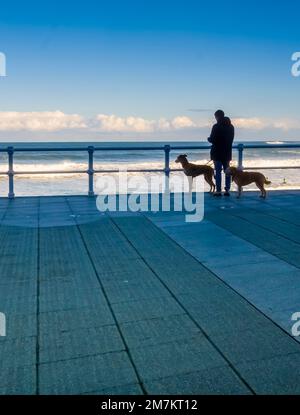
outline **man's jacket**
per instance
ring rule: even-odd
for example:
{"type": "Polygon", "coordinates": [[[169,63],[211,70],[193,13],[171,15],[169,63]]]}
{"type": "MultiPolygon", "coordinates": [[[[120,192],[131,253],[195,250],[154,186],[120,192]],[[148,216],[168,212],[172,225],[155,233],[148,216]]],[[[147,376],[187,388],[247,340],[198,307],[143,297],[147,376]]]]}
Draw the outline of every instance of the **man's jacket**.
{"type": "Polygon", "coordinates": [[[222,120],[214,125],[210,136],[208,139],[209,142],[212,143],[211,152],[211,159],[214,161],[230,161],[232,158],[232,145],[234,138],[234,127],[229,120],[222,120]]]}

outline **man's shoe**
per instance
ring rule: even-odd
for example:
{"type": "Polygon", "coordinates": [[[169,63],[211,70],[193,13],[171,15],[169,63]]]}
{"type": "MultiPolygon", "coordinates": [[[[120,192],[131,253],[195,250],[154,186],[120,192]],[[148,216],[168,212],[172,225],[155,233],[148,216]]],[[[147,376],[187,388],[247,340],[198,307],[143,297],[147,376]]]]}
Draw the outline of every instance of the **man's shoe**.
{"type": "Polygon", "coordinates": [[[230,195],[229,191],[225,191],[224,194],[224,196],[228,196],[226,197],[230,196],[230,195]]]}
{"type": "Polygon", "coordinates": [[[221,197],[222,195],[222,193],[220,192],[216,192],[212,195],[215,197],[221,197]]]}

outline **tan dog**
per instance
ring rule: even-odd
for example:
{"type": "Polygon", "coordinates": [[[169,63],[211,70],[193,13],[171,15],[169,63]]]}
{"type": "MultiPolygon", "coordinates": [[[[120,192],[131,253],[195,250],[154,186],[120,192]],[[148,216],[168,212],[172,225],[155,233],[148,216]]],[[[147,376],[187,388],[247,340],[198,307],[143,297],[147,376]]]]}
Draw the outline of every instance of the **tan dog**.
{"type": "Polygon", "coordinates": [[[237,184],[238,188],[238,197],[241,197],[242,187],[248,185],[254,182],[261,192],[261,193],[260,197],[265,198],[266,196],[266,191],[264,185],[266,184],[267,185],[271,184],[262,173],[256,172],[247,172],[237,169],[239,168],[233,167],[228,167],[225,173],[228,175],[232,176],[232,178],[233,182],[237,184]]]}
{"type": "Polygon", "coordinates": [[[214,173],[214,172],[213,168],[207,165],[198,165],[193,163],[189,163],[187,159],[187,155],[179,155],[175,161],[176,163],[180,163],[181,164],[185,174],[189,179],[190,187],[190,192],[192,189],[192,179],[198,176],[203,175],[206,182],[210,185],[210,192],[214,192],[215,190],[215,185],[213,181],[214,173]]]}

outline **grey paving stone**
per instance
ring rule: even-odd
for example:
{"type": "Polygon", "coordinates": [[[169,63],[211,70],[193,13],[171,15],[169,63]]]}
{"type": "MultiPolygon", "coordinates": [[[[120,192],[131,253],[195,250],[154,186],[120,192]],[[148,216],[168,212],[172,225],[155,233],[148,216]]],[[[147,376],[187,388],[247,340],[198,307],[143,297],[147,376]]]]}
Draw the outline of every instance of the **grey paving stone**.
{"type": "Polygon", "coordinates": [[[150,278],[145,279],[145,278],[134,281],[130,280],[104,280],[103,283],[107,297],[111,303],[124,302],[134,300],[140,300],[150,298],[160,297],[165,295],[169,295],[168,291],[158,279],[154,275],[150,278]]]}
{"type": "Polygon", "coordinates": [[[15,338],[10,340],[8,336],[4,340],[0,341],[0,364],[1,370],[7,368],[13,368],[21,366],[34,365],[36,362],[36,337],[25,337],[15,338]]]}
{"type": "Polygon", "coordinates": [[[165,297],[155,298],[137,301],[132,301],[112,304],[112,307],[119,323],[149,319],[153,318],[166,317],[170,316],[175,315],[185,314],[185,312],[171,296],[165,297]]]}
{"type": "Polygon", "coordinates": [[[261,292],[257,292],[252,289],[247,291],[247,295],[250,301],[256,304],[259,309],[268,311],[272,311],[276,312],[278,310],[292,308],[296,311],[299,309],[300,299],[300,293],[298,289],[299,283],[294,281],[289,285],[289,279],[286,279],[286,283],[282,283],[278,286],[271,287],[265,288],[265,290],[261,292]]]}
{"type": "Polygon", "coordinates": [[[25,296],[21,297],[14,296],[13,293],[10,295],[5,297],[0,300],[0,308],[1,312],[5,313],[7,316],[11,314],[32,314],[36,313],[37,307],[37,299],[36,295],[25,296]]]}
{"type": "Polygon", "coordinates": [[[36,365],[29,365],[27,366],[16,366],[5,368],[1,370],[0,383],[0,395],[32,395],[36,394],[36,365]]]}
{"type": "Polygon", "coordinates": [[[102,295],[101,289],[99,285],[99,282],[96,277],[84,279],[81,276],[81,279],[76,277],[77,278],[61,277],[58,276],[55,278],[44,280],[39,281],[39,295],[42,297],[55,297],[62,292],[66,294],[75,292],[79,290],[88,290],[93,289],[97,295],[100,290],[100,295],[102,295]]]}
{"type": "Polygon", "coordinates": [[[300,395],[300,373],[299,369],[300,361],[300,354],[297,353],[264,360],[242,363],[236,366],[237,370],[253,389],[256,394],[285,395],[300,395]]]}
{"type": "Polygon", "coordinates": [[[174,257],[167,260],[168,255],[162,253],[162,256],[151,257],[147,258],[147,262],[153,271],[163,279],[182,280],[184,281],[190,275],[194,275],[211,276],[211,273],[196,260],[182,250],[183,254],[178,254],[174,257]]]}
{"type": "Polygon", "coordinates": [[[110,258],[109,256],[105,258],[99,258],[95,252],[92,256],[93,261],[96,268],[97,272],[101,279],[104,278],[109,278],[114,279],[116,274],[130,273],[137,274],[142,274],[145,267],[145,265],[141,259],[137,259],[133,258],[134,259],[120,258],[116,257],[110,258]]]}
{"type": "Polygon", "coordinates": [[[294,353],[300,353],[300,344],[287,334],[277,327],[271,324],[270,325],[254,330],[245,329],[244,331],[226,334],[215,334],[211,337],[213,342],[219,347],[222,352],[233,364],[246,362],[250,361],[267,359],[272,357],[281,355],[282,356],[294,353]]]}
{"type": "Polygon", "coordinates": [[[122,386],[134,383],[137,383],[137,378],[127,355],[125,352],[115,352],[91,357],[87,357],[52,363],[40,364],[40,393],[45,395],[52,394],[57,395],[68,394],[80,394],[93,392],[99,390],[122,386]]]}
{"type": "Polygon", "coordinates": [[[136,384],[124,385],[113,387],[106,389],[99,390],[94,392],[88,393],[88,395],[143,395],[143,392],[140,385],[137,382],[136,384]]]}
{"type": "Polygon", "coordinates": [[[35,284],[37,277],[37,267],[29,266],[24,273],[24,263],[16,262],[15,264],[14,259],[10,259],[12,260],[6,262],[6,263],[2,262],[1,267],[0,282],[1,286],[10,284],[14,282],[17,284],[20,283],[24,283],[35,284]]]}
{"type": "Polygon", "coordinates": [[[195,309],[200,311],[203,309],[206,314],[213,313],[217,315],[219,311],[224,312],[227,307],[234,307],[242,312],[248,312],[255,309],[251,306],[249,306],[248,302],[230,287],[221,282],[217,284],[203,284],[201,290],[188,293],[179,293],[177,296],[178,300],[186,307],[190,309],[195,309]]]}
{"type": "Polygon", "coordinates": [[[9,296],[13,293],[17,294],[18,297],[21,297],[35,295],[37,291],[37,277],[32,278],[28,278],[21,280],[10,274],[8,278],[0,277],[0,299],[9,296]]]}
{"type": "Polygon", "coordinates": [[[282,252],[296,252],[299,248],[299,244],[278,235],[257,225],[248,222],[235,216],[235,217],[228,214],[217,215],[209,215],[208,218],[215,223],[219,225],[245,240],[273,254],[279,254],[282,252]]]}
{"type": "Polygon", "coordinates": [[[114,269],[111,263],[109,270],[105,270],[101,268],[99,271],[99,278],[103,284],[109,284],[109,281],[118,283],[126,281],[134,283],[134,282],[151,280],[155,274],[143,260],[139,259],[116,264],[118,268],[114,269]]]}
{"type": "Polygon", "coordinates": [[[115,323],[114,319],[110,310],[106,304],[92,308],[83,308],[57,311],[42,313],[39,314],[39,330],[42,335],[66,332],[67,331],[101,327],[107,325],[111,325],[115,323]]]}
{"type": "Polygon", "coordinates": [[[183,374],[145,382],[145,388],[149,394],[192,395],[248,395],[252,394],[251,392],[232,369],[228,366],[223,366],[225,367],[212,368],[205,370],[183,374]]]}
{"type": "Polygon", "coordinates": [[[44,332],[44,334],[39,337],[39,345],[40,349],[39,356],[40,363],[51,362],[62,360],[66,360],[81,357],[101,354],[111,352],[125,350],[125,346],[115,325],[110,325],[101,327],[81,329],[64,332],[44,332]]]}
{"type": "Polygon", "coordinates": [[[223,282],[217,279],[210,271],[201,269],[195,270],[190,270],[185,273],[179,266],[177,269],[178,272],[174,274],[157,271],[157,274],[159,277],[167,287],[175,296],[179,296],[185,294],[198,294],[200,298],[204,296],[209,292],[219,292],[220,290],[224,291],[224,296],[227,289],[223,282]]]}
{"type": "Polygon", "coordinates": [[[0,342],[3,341],[15,339],[25,337],[29,337],[36,336],[37,332],[37,314],[18,314],[8,313],[6,316],[6,337],[0,337],[0,342]]]}
{"type": "Polygon", "coordinates": [[[294,251],[295,252],[289,251],[285,252],[281,252],[278,254],[277,254],[279,258],[283,260],[296,267],[300,268],[300,247],[299,249],[294,251]]]}
{"type": "MultiPolygon", "coordinates": [[[[293,318],[292,317],[295,312],[300,312],[300,311],[295,311],[295,307],[290,309],[286,309],[277,311],[269,311],[270,318],[271,318],[281,327],[289,334],[292,334],[292,328],[296,321],[291,319],[293,318]]],[[[297,340],[300,341],[300,336],[296,336],[298,337],[293,337],[297,340]]]]}
{"type": "Polygon", "coordinates": [[[141,320],[136,322],[122,323],[120,327],[124,337],[129,347],[141,347],[163,343],[171,342],[184,339],[188,340],[195,336],[199,336],[200,330],[187,315],[177,315],[168,317],[156,318],[148,320],[141,320]]]}
{"type": "Polygon", "coordinates": [[[174,376],[183,373],[218,367],[225,366],[226,362],[220,354],[216,350],[201,334],[189,340],[176,341],[168,343],[139,348],[131,348],[131,354],[139,373],[143,381],[151,379],[158,379],[163,377],[174,376]]]}
{"type": "Polygon", "coordinates": [[[290,239],[300,244],[299,228],[291,223],[288,227],[285,221],[277,218],[273,216],[268,215],[268,214],[255,211],[249,209],[245,212],[244,210],[239,213],[239,216],[247,220],[252,223],[254,223],[280,235],[290,239]]]}
{"type": "Polygon", "coordinates": [[[212,266],[212,271],[221,277],[221,278],[231,282],[247,280],[249,278],[256,281],[269,279],[271,283],[275,280],[276,282],[276,276],[283,277],[287,275],[294,275],[298,272],[300,281],[300,275],[299,270],[295,267],[282,261],[277,258],[272,261],[265,261],[260,263],[242,264],[231,266],[226,267],[218,266],[212,266]]]}
{"type": "Polygon", "coordinates": [[[220,256],[207,259],[201,262],[214,272],[218,272],[212,267],[219,267],[217,266],[225,267],[229,267],[242,264],[255,264],[273,261],[278,258],[258,248],[255,252],[249,251],[236,255],[232,252],[231,256],[220,256]]]}
{"type": "Polygon", "coordinates": [[[206,299],[197,295],[187,295],[185,294],[178,297],[186,309],[195,320],[208,335],[219,334],[233,334],[247,329],[256,330],[266,327],[271,324],[267,318],[264,315],[242,299],[234,299],[234,297],[228,296],[228,297],[220,295],[219,297],[212,294],[210,299],[209,295],[206,299]]]}
{"type": "Polygon", "coordinates": [[[109,219],[106,221],[101,220],[92,224],[80,225],[80,228],[86,242],[89,250],[92,255],[96,255],[99,259],[99,261],[105,264],[107,259],[111,259],[114,257],[121,259],[134,259],[140,257],[134,248],[128,242],[111,221],[109,219]],[[106,258],[108,254],[110,258],[106,258]]]}
{"type": "Polygon", "coordinates": [[[47,295],[40,296],[39,302],[40,304],[40,312],[44,312],[64,310],[76,308],[80,308],[93,307],[100,305],[106,304],[106,301],[100,287],[96,289],[95,287],[88,287],[90,288],[74,290],[72,292],[64,291],[58,291],[55,296],[50,293],[47,295]]]}

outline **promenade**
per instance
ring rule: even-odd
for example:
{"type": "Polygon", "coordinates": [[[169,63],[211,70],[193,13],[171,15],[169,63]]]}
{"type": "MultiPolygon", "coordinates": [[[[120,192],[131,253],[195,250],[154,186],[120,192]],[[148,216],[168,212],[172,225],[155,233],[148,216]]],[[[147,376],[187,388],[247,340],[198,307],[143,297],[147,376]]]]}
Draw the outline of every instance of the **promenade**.
{"type": "Polygon", "coordinates": [[[0,337],[0,394],[211,394],[300,394],[300,339],[292,336],[292,314],[300,310],[300,191],[270,192],[267,201],[259,200],[256,192],[245,192],[243,199],[205,197],[205,217],[201,223],[186,223],[182,213],[100,214],[96,208],[95,198],[82,196],[0,199],[0,312],[5,313],[7,321],[7,337],[0,337]]]}

